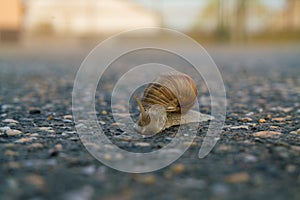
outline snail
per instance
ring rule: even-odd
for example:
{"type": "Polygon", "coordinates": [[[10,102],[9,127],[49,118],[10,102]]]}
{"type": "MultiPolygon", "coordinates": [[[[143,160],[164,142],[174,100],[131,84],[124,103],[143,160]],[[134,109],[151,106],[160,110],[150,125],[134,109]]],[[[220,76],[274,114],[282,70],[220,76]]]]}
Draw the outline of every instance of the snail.
{"type": "Polygon", "coordinates": [[[174,71],[161,75],[146,87],[141,101],[136,95],[133,96],[137,103],[140,111],[138,122],[133,128],[142,135],[152,135],[160,132],[172,126],[197,122],[205,121],[213,119],[213,117],[201,113],[197,111],[191,110],[197,100],[198,91],[194,80],[186,74],[177,71],[174,71]]]}

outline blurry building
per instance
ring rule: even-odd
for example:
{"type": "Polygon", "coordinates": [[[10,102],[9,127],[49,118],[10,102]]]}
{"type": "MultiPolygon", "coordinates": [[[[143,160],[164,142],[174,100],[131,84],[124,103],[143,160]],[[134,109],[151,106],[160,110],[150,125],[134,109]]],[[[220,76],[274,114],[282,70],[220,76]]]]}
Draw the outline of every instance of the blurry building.
{"type": "Polygon", "coordinates": [[[21,0],[0,0],[0,40],[12,40],[14,41],[19,39],[22,28],[23,18],[23,9],[21,0]]]}
{"type": "Polygon", "coordinates": [[[159,26],[159,16],[154,12],[143,7],[141,7],[128,0],[51,0],[26,0],[26,9],[25,28],[27,32],[32,33],[62,35],[73,35],[78,36],[96,34],[112,34],[126,29],[150,26],[159,26]]]}

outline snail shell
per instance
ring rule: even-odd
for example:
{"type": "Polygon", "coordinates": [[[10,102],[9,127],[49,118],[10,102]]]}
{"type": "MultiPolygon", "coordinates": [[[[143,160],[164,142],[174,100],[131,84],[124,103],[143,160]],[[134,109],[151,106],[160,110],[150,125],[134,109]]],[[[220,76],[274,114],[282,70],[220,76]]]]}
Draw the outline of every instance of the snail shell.
{"type": "Polygon", "coordinates": [[[156,134],[172,126],[196,122],[205,121],[212,119],[210,116],[202,114],[196,111],[192,111],[191,109],[196,102],[198,93],[196,84],[191,77],[183,73],[177,71],[173,71],[166,74],[161,75],[146,87],[141,102],[136,95],[134,97],[140,109],[140,114],[138,122],[135,126],[135,130],[140,133],[146,135],[156,134]]]}
{"type": "Polygon", "coordinates": [[[175,71],[167,74],[164,74],[157,78],[154,82],[149,84],[145,90],[142,100],[142,104],[146,109],[151,105],[158,104],[163,106],[166,110],[168,112],[185,113],[193,107],[197,99],[198,92],[197,87],[195,83],[192,78],[185,74],[180,72],[175,71]]]}

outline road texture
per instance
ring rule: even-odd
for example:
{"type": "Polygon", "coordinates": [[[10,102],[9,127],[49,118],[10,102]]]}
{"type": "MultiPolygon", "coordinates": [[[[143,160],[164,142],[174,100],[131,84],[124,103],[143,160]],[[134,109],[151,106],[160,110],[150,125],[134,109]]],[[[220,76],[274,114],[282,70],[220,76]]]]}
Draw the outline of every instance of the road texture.
{"type": "MultiPolygon", "coordinates": [[[[210,154],[203,159],[198,159],[198,152],[209,124],[203,123],[193,143],[183,156],[171,165],[158,171],[142,174],[123,173],[105,166],[92,157],[87,151],[77,135],[72,116],[72,89],[77,70],[90,49],[85,46],[65,47],[46,45],[33,50],[29,47],[1,47],[0,54],[0,199],[98,199],[111,200],[144,199],[272,199],[300,199],[300,127],[299,123],[300,105],[300,45],[279,45],[244,47],[206,47],[218,66],[224,81],[227,97],[227,116],[220,139],[210,154]]],[[[98,94],[96,108],[99,121],[104,125],[107,136],[122,148],[131,151],[146,152],[160,148],[171,140],[176,127],[172,128],[165,134],[137,143],[130,141],[130,135],[123,140],[114,139],[124,134],[113,122],[110,107],[110,80],[116,81],[116,76],[110,75],[107,79],[107,83],[98,94]]],[[[209,95],[204,89],[200,95],[201,112],[210,112],[209,95]]],[[[109,153],[106,159],[112,159],[109,153]]]]}

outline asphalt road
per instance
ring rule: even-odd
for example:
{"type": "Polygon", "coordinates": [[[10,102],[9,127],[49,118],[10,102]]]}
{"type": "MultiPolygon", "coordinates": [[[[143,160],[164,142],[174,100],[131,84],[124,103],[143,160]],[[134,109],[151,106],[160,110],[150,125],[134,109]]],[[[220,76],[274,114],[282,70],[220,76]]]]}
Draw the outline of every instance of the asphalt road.
{"type": "MultiPolygon", "coordinates": [[[[134,199],[300,199],[300,127],[299,123],[300,105],[300,51],[299,44],[281,44],[265,46],[242,46],[238,47],[218,46],[207,46],[207,50],[218,66],[224,81],[227,97],[227,112],[226,119],[220,139],[210,154],[203,159],[198,159],[198,152],[206,132],[208,123],[203,124],[190,148],[175,162],[167,167],[151,173],[139,174],[123,173],[105,166],[89,154],[78,137],[72,117],[72,91],[75,75],[81,63],[90,50],[90,46],[54,46],[46,45],[34,48],[27,46],[0,47],[0,160],[0,199],[103,199],[107,200],[134,199]]],[[[111,81],[116,81],[122,71],[107,71],[107,77],[104,81],[103,89],[97,95],[98,101],[96,106],[98,120],[105,126],[106,135],[120,147],[133,152],[148,152],[162,147],[174,137],[175,126],[164,134],[138,143],[131,141],[127,134],[124,140],[116,139],[124,134],[113,123],[110,106],[111,81]]],[[[199,106],[203,112],[210,113],[209,94],[204,88],[199,99],[203,104],[199,106]]],[[[120,61],[115,65],[123,65],[127,61],[120,61]]],[[[105,159],[112,159],[109,153],[105,159]]],[[[185,49],[191,54],[195,53],[185,49]]]]}

